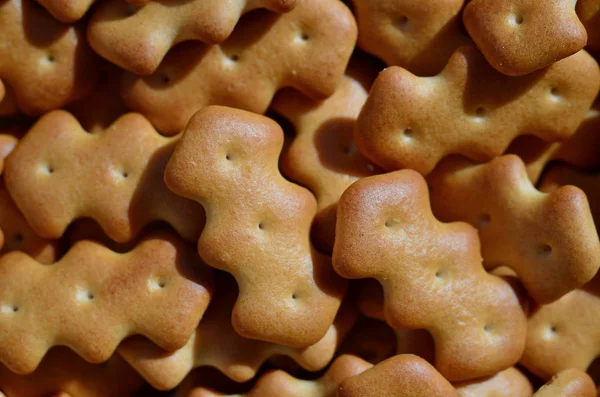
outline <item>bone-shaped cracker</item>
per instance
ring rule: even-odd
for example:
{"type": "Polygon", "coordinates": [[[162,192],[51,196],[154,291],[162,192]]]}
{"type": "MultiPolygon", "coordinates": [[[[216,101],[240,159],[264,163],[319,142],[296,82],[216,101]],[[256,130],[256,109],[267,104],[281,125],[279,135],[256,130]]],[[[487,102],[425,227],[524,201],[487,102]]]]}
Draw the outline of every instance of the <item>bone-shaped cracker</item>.
{"type": "Polygon", "coordinates": [[[96,0],[35,0],[40,4],[55,18],[62,22],[69,23],[75,22],[82,18],[93,4],[96,0]]]}
{"type": "Polygon", "coordinates": [[[61,107],[83,96],[91,89],[97,78],[97,71],[93,66],[97,58],[87,46],[84,36],[78,27],[62,24],[55,20],[45,11],[36,6],[32,0],[5,0],[0,5],[0,24],[2,31],[0,38],[0,50],[3,54],[0,58],[0,107],[8,106],[14,111],[16,107],[26,114],[36,116],[53,109],[61,107]],[[8,95],[5,99],[15,103],[10,106],[3,103],[3,85],[11,88],[12,95],[8,95]]]}
{"type": "Polygon", "coordinates": [[[206,210],[207,222],[198,242],[198,251],[207,264],[230,273],[236,278],[240,291],[232,316],[233,327],[241,336],[297,347],[306,347],[315,343],[323,337],[332,323],[346,289],[346,282],[333,272],[330,258],[316,251],[310,242],[310,226],[316,212],[316,200],[309,191],[284,179],[277,168],[278,160],[283,144],[283,130],[269,118],[241,110],[214,106],[199,111],[190,121],[166,168],[165,181],[168,187],[177,194],[200,202],[206,210]]]}
{"type": "Polygon", "coordinates": [[[109,0],[99,4],[89,24],[88,31],[88,39],[93,49],[100,55],[123,68],[139,75],[147,75],[154,72],[170,49],[179,42],[190,40],[197,40],[211,44],[220,43],[229,37],[242,14],[257,8],[266,8],[278,12],[287,12],[295,7],[296,0],[233,0],[227,1],[195,0],[179,2],[150,1],[139,9],[122,0],[109,0]]]}
{"type": "Polygon", "coordinates": [[[524,75],[552,64],[581,50],[586,45],[587,37],[586,30],[575,12],[576,0],[549,0],[541,2],[537,0],[472,0],[466,6],[463,15],[464,24],[471,37],[480,49],[490,64],[497,70],[505,74],[515,76],[524,75]]]}
{"type": "Polygon", "coordinates": [[[356,25],[351,13],[340,0],[302,0],[292,11],[281,16],[267,11],[261,11],[243,17],[230,37],[221,44],[212,46],[191,42],[182,44],[170,51],[156,71],[151,76],[139,77],[129,73],[124,76],[122,93],[129,107],[146,115],[159,130],[168,134],[175,134],[183,129],[192,115],[201,108],[208,105],[222,105],[240,108],[259,113],[264,113],[277,90],[284,87],[294,87],[313,99],[322,99],[333,94],[344,72],[356,39],[356,25]]]}
{"type": "Polygon", "coordinates": [[[529,180],[523,161],[515,155],[505,155],[483,164],[475,164],[462,158],[452,157],[442,162],[428,178],[431,189],[431,201],[434,214],[443,221],[466,221],[478,229],[481,240],[483,258],[488,268],[504,265],[514,270],[531,296],[539,303],[548,303],[591,280],[600,267],[600,244],[588,202],[584,192],[574,187],[564,187],[550,195],[539,191],[529,180]]]}
{"type": "Polygon", "coordinates": [[[120,94],[120,78],[123,72],[121,69],[107,62],[103,62],[99,68],[99,76],[98,83],[92,91],[87,96],[71,104],[66,108],[80,123],[85,130],[91,133],[101,132],[105,130],[121,116],[128,112],[124,104],[120,94]]]}
{"type": "Polygon", "coordinates": [[[529,371],[541,377],[546,379],[563,370],[570,368],[575,368],[585,371],[596,357],[600,356],[600,277],[596,276],[593,280],[582,288],[572,291],[553,303],[535,308],[528,321],[527,344],[521,362],[529,371]]]}
{"type": "Polygon", "coordinates": [[[525,375],[519,369],[511,367],[498,373],[492,377],[454,384],[454,386],[461,397],[531,397],[533,393],[533,389],[531,383],[525,375]]]}
{"type": "Polygon", "coordinates": [[[587,32],[587,42],[586,49],[591,53],[596,56],[600,55],[600,26],[598,22],[600,18],[600,2],[597,0],[578,0],[576,6],[576,11],[580,20],[587,32]]]}
{"type": "MultiPolygon", "coordinates": [[[[235,397],[335,397],[338,385],[345,379],[361,373],[372,365],[355,356],[349,355],[342,355],[336,359],[322,377],[311,381],[296,378],[280,370],[270,371],[261,376],[253,388],[248,393],[237,395],[235,397]]],[[[176,392],[175,397],[207,397],[228,396],[205,387],[201,386],[202,379],[194,379],[193,374],[176,392]]]]}
{"type": "MultiPolygon", "coordinates": [[[[58,245],[56,241],[50,241],[42,238],[33,231],[17,207],[6,188],[3,180],[0,180],[0,255],[10,251],[22,251],[31,256],[40,263],[49,264],[55,262],[58,252],[58,245]]],[[[17,144],[18,140],[13,134],[17,133],[21,135],[18,130],[6,128],[0,128],[0,173],[2,173],[4,168],[4,160],[17,144]]]]}
{"type": "Polygon", "coordinates": [[[570,166],[558,163],[560,164],[552,164],[544,174],[540,182],[540,190],[547,192],[554,192],[562,186],[568,185],[572,185],[577,187],[584,191],[589,201],[591,212],[597,228],[600,227],[600,173],[595,172],[593,173],[585,172],[570,166]]]}
{"type": "Polygon", "coordinates": [[[337,202],[345,189],[357,179],[377,173],[377,169],[356,150],[352,135],[356,119],[367,98],[369,88],[374,78],[374,73],[367,63],[354,60],[349,66],[345,76],[334,94],[329,98],[319,103],[303,96],[294,90],[283,90],[274,99],[272,108],[292,122],[296,129],[296,138],[282,156],[281,166],[285,174],[293,180],[310,189],[317,198],[317,214],[314,221],[312,235],[316,246],[326,252],[332,252],[334,240],[337,202]]]}
{"type": "Polygon", "coordinates": [[[164,349],[175,350],[185,345],[195,329],[208,304],[212,281],[211,269],[203,265],[199,257],[171,234],[148,236],[130,253],[118,254],[97,243],[84,241],[74,245],[63,258],[51,266],[44,266],[20,252],[13,252],[0,257],[0,273],[4,286],[0,291],[0,361],[14,372],[25,374],[34,371],[50,347],[57,345],[67,345],[87,361],[98,363],[108,360],[121,341],[128,336],[138,334],[146,336],[164,349]]]}
{"type": "Polygon", "coordinates": [[[532,397],[596,397],[597,393],[595,385],[589,375],[584,372],[577,369],[568,369],[558,373],[547,383],[540,388],[532,397]]]}
{"type": "Polygon", "coordinates": [[[403,170],[392,173],[364,178],[356,182],[342,195],[338,207],[338,217],[333,258],[334,269],[342,276],[350,279],[375,278],[383,285],[385,318],[392,328],[427,329],[435,341],[435,367],[450,381],[458,381],[491,375],[514,364],[521,355],[525,339],[525,318],[515,291],[502,279],[484,272],[481,259],[479,240],[475,229],[464,223],[441,224],[433,215],[430,208],[427,186],[422,176],[413,170],[403,170]]]}
{"type": "Polygon", "coordinates": [[[380,363],[373,367],[359,374],[342,381],[338,389],[337,397],[373,397],[384,396],[407,397],[460,397],[453,386],[432,366],[424,360],[414,355],[397,355],[380,363]]]}
{"type": "Polygon", "coordinates": [[[403,67],[418,75],[432,75],[440,72],[456,48],[471,41],[462,31],[460,15],[464,4],[464,0],[412,0],[408,1],[386,0],[352,0],[358,27],[358,46],[365,51],[382,59],[390,66],[394,65],[403,67]]]}
{"type": "Polygon", "coordinates": [[[543,70],[521,77],[508,77],[494,70],[475,47],[461,47],[452,56],[443,72],[435,77],[420,78],[401,68],[391,67],[382,72],[374,83],[366,103],[358,119],[355,140],[358,147],[364,155],[387,170],[411,168],[425,174],[429,173],[442,158],[450,154],[460,154],[479,161],[487,161],[503,153],[513,139],[518,135],[533,134],[547,141],[567,140],[576,130],[596,96],[600,86],[600,75],[598,65],[590,55],[582,51],[562,60],[543,70]]]}
{"type": "Polygon", "coordinates": [[[214,366],[226,375],[237,382],[245,382],[251,380],[256,374],[261,366],[270,358],[277,355],[289,356],[305,369],[314,372],[322,369],[331,361],[341,341],[352,326],[356,318],[356,314],[349,305],[342,306],[335,320],[323,338],[313,345],[300,349],[244,338],[237,334],[231,324],[231,314],[237,295],[235,280],[223,273],[217,280],[216,292],[196,331],[184,347],[171,353],[165,351],[144,338],[131,338],[120,345],[119,354],[149,382],[152,386],[161,390],[169,390],[176,386],[195,368],[203,366],[214,366]]]}
{"type": "Polygon", "coordinates": [[[118,242],[128,241],[140,232],[149,222],[162,220],[170,223],[185,239],[194,240],[199,236],[204,220],[204,211],[200,205],[177,196],[168,190],[163,181],[164,168],[176,144],[176,139],[161,136],[143,116],[133,113],[122,116],[103,133],[90,134],[84,130],[73,116],[64,111],[54,111],[41,118],[21,141],[7,160],[5,179],[7,188],[33,229],[41,236],[48,238],[57,238],[62,236],[67,226],[78,217],[90,217],[96,219],[110,238],[118,242]]]}
{"type": "Polygon", "coordinates": [[[100,365],[87,362],[66,347],[57,347],[48,352],[46,356],[36,371],[28,375],[17,375],[0,365],[0,390],[8,397],[28,397],[55,396],[58,392],[70,397],[116,397],[129,396],[141,388],[143,381],[139,375],[123,360],[117,356],[100,365]]]}

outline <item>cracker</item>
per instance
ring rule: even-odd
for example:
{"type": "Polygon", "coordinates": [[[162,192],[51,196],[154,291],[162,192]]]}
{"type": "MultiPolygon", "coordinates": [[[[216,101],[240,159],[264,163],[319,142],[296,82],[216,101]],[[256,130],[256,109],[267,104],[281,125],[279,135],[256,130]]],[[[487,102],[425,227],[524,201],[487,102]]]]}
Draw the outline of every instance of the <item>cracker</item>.
{"type": "Polygon", "coordinates": [[[238,109],[213,106],[199,111],[190,121],[166,168],[164,180],[169,188],[178,195],[200,202],[205,209],[207,216],[206,226],[198,242],[198,251],[208,265],[231,273],[238,283],[240,292],[231,316],[235,330],[244,337],[297,347],[306,347],[320,341],[332,324],[346,289],[346,281],[337,276],[331,266],[330,257],[320,253],[311,245],[309,236],[311,223],[316,213],[316,200],[309,191],[284,179],[277,168],[284,137],[281,128],[269,118],[238,109]]]}
{"type": "Polygon", "coordinates": [[[267,11],[258,11],[243,17],[229,38],[219,45],[210,46],[194,42],[184,43],[170,51],[156,71],[152,75],[141,77],[131,74],[124,75],[122,93],[126,103],[129,107],[144,114],[162,132],[172,135],[181,131],[195,112],[207,105],[224,105],[261,113],[265,112],[277,90],[284,87],[291,87],[297,89],[313,99],[323,99],[333,94],[342,77],[356,41],[356,25],[351,13],[340,0],[302,0],[292,11],[281,16],[267,11]]]}
{"type": "Polygon", "coordinates": [[[463,31],[461,17],[464,0],[352,0],[358,27],[358,47],[384,60],[388,66],[401,66],[417,75],[434,75],[441,71],[453,52],[462,45],[470,43],[470,39],[463,31]]]}
{"type": "Polygon", "coordinates": [[[475,164],[462,158],[449,158],[441,163],[429,177],[433,212],[441,221],[466,221],[478,229],[482,245],[482,253],[487,269],[502,265],[512,268],[516,272],[529,294],[539,303],[549,303],[590,281],[600,267],[600,244],[586,195],[583,191],[572,186],[562,188],[550,194],[540,192],[529,180],[524,164],[520,158],[514,155],[505,155],[483,164],[475,164]]]}
{"type": "Polygon", "coordinates": [[[600,86],[600,74],[597,63],[586,53],[582,51],[553,64],[549,68],[521,77],[511,77],[503,75],[492,68],[477,49],[472,47],[461,47],[454,53],[446,67],[439,75],[429,78],[420,78],[399,67],[390,67],[381,73],[373,85],[366,103],[358,119],[355,140],[358,148],[369,159],[389,171],[404,168],[411,168],[427,175],[443,157],[452,154],[460,154],[478,161],[488,161],[504,152],[514,138],[520,135],[533,134],[549,142],[566,140],[573,135],[596,96],[600,86]]]}
{"type": "Polygon", "coordinates": [[[162,137],[142,115],[130,113],[121,117],[102,133],[88,134],[71,114],[62,110],[51,112],[43,117],[34,125],[7,160],[5,180],[9,191],[31,226],[41,236],[47,238],[59,238],[72,221],[81,217],[90,217],[97,220],[109,237],[118,242],[130,241],[150,222],[162,220],[172,225],[185,239],[194,240],[198,238],[204,222],[204,211],[200,205],[175,195],[166,188],[163,179],[164,169],[178,139],[162,137]]]}
{"type": "Polygon", "coordinates": [[[466,5],[463,15],[464,25],[472,38],[492,66],[501,73],[514,76],[524,75],[548,66],[583,49],[587,41],[586,30],[575,12],[576,0],[550,0],[541,2],[537,0],[472,0],[466,5]]]}
{"type": "Polygon", "coordinates": [[[521,362],[528,370],[544,379],[548,379],[555,374],[566,369],[573,368],[585,371],[596,357],[600,356],[600,329],[599,325],[600,311],[600,277],[596,276],[593,280],[584,286],[569,293],[551,304],[535,307],[528,321],[527,343],[521,362]]]}
{"type": "Polygon", "coordinates": [[[96,81],[98,73],[94,65],[97,59],[94,53],[88,48],[80,27],[62,24],[55,20],[45,11],[37,6],[32,0],[5,0],[0,5],[0,23],[3,33],[0,37],[0,48],[9,48],[10,57],[3,55],[0,59],[0,114],[5,115],[19,111],[31,116],[38,116],[50,110],[62,107],[82,97],[90,91],[96,81]]]}
{"type": "Polygon", "coordinates": [[[208,304],[212,289],[212,270],[203,265],[199,258],[172,234],[148,236],[131,252],[124,254],[114,253],[98,243],[85,241],[74,245],[63,258],[51,266],[44,266],[22,252],[12,252],[0,258],[0,271],[4,285],[0,292],[0,327],[4,330],[0,336],[0,361],[15,373],[26,374],[34,371],[50,347],[58,344],[70,347],[79,355],[88,361],[98,363],[108,360],[123,339],[134,334],[144,335],[163,348],[169,350],[181,348],[191,336],[208,304]]]}
{"type": "Polygon", "coordinates": [[[516,363],[524,349],[526,321],[517,294],[503,279],[486,273],[482,265],[479,241],[476,230],[466,223],[441,223],[433,215],[430,208],[427,186],[422,176],[413,170],[403,170],[391,173],[364,178],[356,182],[343,194],[338,207],[338,217],[333,258],[334,269],[343,277],[352,279],[375,278],[382,284],[384,291],[384,312],[387,322],[395,329],[426,329],[431,333],[435,342],[435,367],[449,380],[458,381],[491,375],[516,363]]]}
{"type": "Polygon", "coordinates": [[[138,75],[153,74],[169,50],[178,43],[190,40],[196,40],[211,44],[221,43],[229,37],[242,14],[258,8],[265,8],[277,12],[288,12],[294,8],[297,0],[232,0],[226,1],[196,0],[180,2],[145,1],[146,5],[136,7],[134,2],[126,2],[122,0],[108,0],[98,5],[89,24],[87,35],[91,46],[99,54],[110,61],[138,75]]]}

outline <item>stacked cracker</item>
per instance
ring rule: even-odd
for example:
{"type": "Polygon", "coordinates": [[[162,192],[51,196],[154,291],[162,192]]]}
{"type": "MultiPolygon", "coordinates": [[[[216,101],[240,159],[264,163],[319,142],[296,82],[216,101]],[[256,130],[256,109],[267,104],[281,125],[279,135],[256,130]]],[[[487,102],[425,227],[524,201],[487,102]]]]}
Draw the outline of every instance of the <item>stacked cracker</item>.
{"type": "Polygon", "coordinates": [[[600,237],[600,112],[595,100],[600,90],[599,0],[351,0],[0,0],[0,394],[7,397],[80,396],[244,396],[252,397],[473,396],[561,397],[597,395],[593,362],[600,354],[600,237]]]}

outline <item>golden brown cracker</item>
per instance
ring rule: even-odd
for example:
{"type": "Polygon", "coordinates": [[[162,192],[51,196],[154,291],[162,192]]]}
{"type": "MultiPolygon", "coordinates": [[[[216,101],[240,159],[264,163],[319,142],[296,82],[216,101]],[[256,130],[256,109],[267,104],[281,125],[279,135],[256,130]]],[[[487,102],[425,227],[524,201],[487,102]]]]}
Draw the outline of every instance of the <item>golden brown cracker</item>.
{"type": "Polygon", "coordinates": [[[528,370],[544,379],[548,379],[555,374],[566,369],[573,368],[585,371],[600,353],[600,329],[599,325],[600,311],[600,277],[596,276],[593,280],[584,286],[569,293],[553,303],[534,308],[528,320],[527,344],[521,362],[528,370]]]}
{"type": "Polygon", "coordinates": [[[487,267],[508,266],[516,272],[529,294],[539,303],[549,303],[590,281],[600,267],[600,244],[586,195],[581,189],[570,186],[549,194],[540,192],[529,180],[524,163],[516,155],[505,155],[483,164],[475,164],[463,158],[449,158],[442,162],[428,178],[431,189],[431,200],[433,211],[439,219],[446,222],[466,221],[478,229],[482,245],[482,255],[487,267]]]}
{"type": "Polygon", "coordinates": [[[469,43],[471,39],[463,32],[461,16],[464,0],[352,0],[358,27],[358,46],[365,51],[383,59],[388,66],[401,66],[417,75],[434,75],[441,71],[456,48],[469,43]]]}
{"type": "Polygon", "coordinates": [[[232,273],[241,289],[232,314],[233,327],[241,336],[297,347],[304,347],[314,344],[324,336],[332,323],[346,289],[346,282],[333,272],[330,257],[316,251],[309,241],[310,225],[316,213],[316,200],[309,191],[284,179],[278,170],[278,160],[283,144],[283,130],[269,118],[238,109],[212,106],[199,111],[190,121],[166,168],[165,183],[176,194],[200,202],[206,210],[207,222],[198,242],[198,252],[210,266],[232,273]]]}
{"type": "Polygon", "coordinates": [[[3,115],[19,110],[30,116],[38,116],[50,110],[59,108],[84,96],[95,84],[98,72],[93,66],[97,58],[88,47],[80,27],[67,25],[58,22],[31,0],[5,0],[0,5],[0,23],[3,33],[0,37],[0,81],[0,108],[4,108],[3,115]],[[2,95],[7,86],[11,88],[10,95],[2,95]],[[5,105],[5,101],[13,102],[5,105]]]}
{"type": "Polygon", "coordinates": [[[333,258],[334,269],[342,276],[350,279],[375,278],[383,285],[385,318],[394,329],[426,329],[431,333],[435,342],[435,366],[449,380],[458,381],[491,375],[512,365],[518,360],[524,347],[526,322],[517,294],[505,280],[486,273],[482,265],[479,240],[475,229],[464,223],[441,224],[433,215],[430,208],[427,186],[422,176],[413,170],[404,170],[365,178],[356,182],[343,194],[338,207],[338,218],[333,258]]]}
{"type": "Polygon", "coordinates": [[[142,115],[132,113],[122,116],[103,132],[96,134],[87,133],[72,115],[64,111],[54,111],[41,118],[27,134],[7,160],[5,179],[8,190],[33,229],[42,237],[55,238],[62,236],[68,225],[74,220],[81,217],[90,217],[96,219],[110,238],[118,242],[131,241],[149,222],[161,220],[170,224],[186,239],[195,240],[201,232],[204,220],[204,212],[201,205],[177,196],[167,189],[163,180],[164,169],[176,144],[176,138],[162,137],[142,115]]]}
{"type": "Polygon", "coordinates": [[[258,8],[265,8],[279,13],[288,12],[295,7],[297,0],[232,0],[224,1],[196,0],[180,2],[149,1],[144,5],[134,5],[121,0],[108,0],[98,5],[89,24],[87,36],[91,46],[99,54],[110,61],[138,75],[148,75],[154,72],[170,49],[178,43],[190,40],[197,40],[210,44],[218,44],[227,39],[232,32],[242,14],[258,8]]]}
{"type": "Polygon", "coordinates": [[[547,0],[541,2],[537,0],[472,0],[466,5],[463,15],[464,24],[471,37],[482,52],[489,63],[497,70],[505,74],[515,76],[524,75],[548,66],[581,50],[587,43],[587,32],[574,10],[577,0],[547,0]]]}
{"type": "Polygon", "coordinates": [[[290,12],[281,16],[261,9],[243,17],[230,37],[221,44],[212,46],[196,43],[184,43],[170,51],[156,71],[152,75],[141,77],[129,73],[124,76],[122,93],[129,107],[144,114],[162,132],[172,135],[181,131],[195,112],[207,105],[224,105],[261,113],[266,111],[277,90],[284,87],[291,87],[314,99],[323,99],[333,94],[342,77],[356,40],[356,25],[351,13],[340,0],[303,0],[290,12]]]}
{"type": "Polygon", "coordinates": [[[519,77],[504,76],[492,68],[477,49],[472,47],[461,47],[453,54],[444,70],[436,77],[420,78],[400,67],[391,67],[382,72],[374,83],[366,103],[358,119],[355,140],[358,148],[369,159],[387,170],[411,168],[425,175],[444,157],[451,154],[460,154],[478,161],[488,161],[504,152],[514,138],[520,135],[533,134],[549,142],[566,140],[573,135],[596,96],[600,86],[600,74],[597,63],[586,53],[581,51],[554,64],[543,70],[519,77]]]}
{"type": "Polygon", "coordinates": [[[0,360],[11,370],[25,375],[34,371],[51,346],[58,345],[68,346],[87,361],[98,363],[108,360],[123,339],[134,334],[144,335],[163,348],[173,350],[182,347],[193,333],[209,302],[212,289],[212,271],[174,235],[164,234],[148,237],[131,252],[124,254],[115,253],[97,243],[84,241],[73,246],[63,258],[51,266],[42,265],[23,253],[13,252],[0,257],[0,271],[4,285],[0,293],[0,327],[4,330],[0,336],[0,360]]]}

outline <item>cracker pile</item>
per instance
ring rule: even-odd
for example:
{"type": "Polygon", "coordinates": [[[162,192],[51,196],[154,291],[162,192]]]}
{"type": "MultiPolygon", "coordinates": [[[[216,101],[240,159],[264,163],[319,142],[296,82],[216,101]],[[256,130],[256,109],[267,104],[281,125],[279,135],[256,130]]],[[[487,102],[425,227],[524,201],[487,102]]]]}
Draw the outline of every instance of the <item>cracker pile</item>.
{"type": "Polygon", "coordinates": [[[600,395],[600,272],[600,0],[0,0],[0,397],[219,397],[595,397],[600,395]]]}

